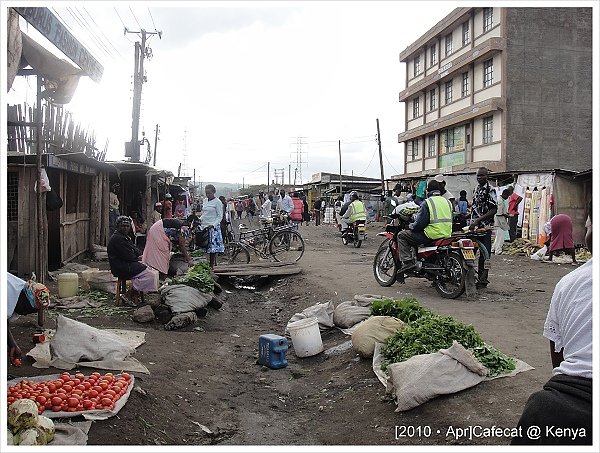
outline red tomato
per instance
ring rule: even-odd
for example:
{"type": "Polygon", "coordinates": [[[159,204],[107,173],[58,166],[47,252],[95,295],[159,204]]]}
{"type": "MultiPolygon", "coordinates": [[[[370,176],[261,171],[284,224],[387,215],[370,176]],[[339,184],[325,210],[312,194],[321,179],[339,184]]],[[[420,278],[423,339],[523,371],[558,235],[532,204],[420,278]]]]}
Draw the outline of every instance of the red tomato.
{"type": "Polygon", "coordinates": [[[75,375],[75,379],[76,378],[80,380],[84,380],[85,378],[84,374],[80,373],[76,373],[75,375]]]}
{"type": "Polygon", "coordinates": [[[45,405],[46,401],[47,401],[46,397],[40,395],[36,397],[36,402],[40,404],[45,405]]]}
{"type": "Polygon", "coordinates": [[[74,397],[71,397],[67,399],[67,403],[70,408],[75,408],[77,407],[79,403],[79,399],[78,399],[74,397]]]}
{"type": "Polygon", "coordinates": [[[62,389],[66,390],[65,391],[65,392],[70,393],[72,391],[73,387],[70,385],[67,384],[63,385],[62,389]]]}
{"type": "Polygon", "coordinates": [[[61,388],[59,389],[54,393],[58,395],[60,395],[58,394],[62,395],[66,394],[66,390],[63,388],[61,388]]]}
{"type": "Polygon", "coordinates": [[[93,404],[93,402],[89,400],[84,400],[82,404],[83,404],[83,408],[87,410],[92,408],[93,404]]]}
{"type": "Polygon", "coordinates": [[[90,398],[94,398],[98,397],[99,393],[99,392],[94,389],[92,389],[88,391],[87,394],[90,398]]]}
{"type": "Polygon", "coordinates": [[[51,403],[53,406],[57,406],[62,405],[63,399],[57,396],[55,396],[51,398],[51,403]]]}
{"type": "Polygon", "coordinates": [[[120,389],[126,387],[126,384],[123,383],[119,381],[115,381],[117,382],[114,382],[112,387],[110,388],[114,389],[116,387],[120,389]]]}
{"type": "Polygon", "coordinates": [[[122,373],[121,376],[122,377],[126,380],[129,381],[130,379],[130,375],[127,373],[122,373]]]}
{"type": "Polygon", "coordinates": [[[45,409],[48,410],[50,410],[52,406],[52,405],[51,401],[48,400],[45,405],[45,409]]]}
{"type": "Polygon", "coordinates": [[[63,374],[59,376],[59,380],[60,379],[64,382],[70,381],[71,379],[70,375],[66,374],[63,374]]]}
{"type": "Polygon", "coordinates": [[[104,391],[108,389],[108,384],[106,382],[102,382],[101,381],[100,386],[103,392],[104,391]]]}
{"type": "Polygon", "coordinates": [[[105,381],[108,383],[112,382],[114,379],[115,378],[111,375],[105,375],[103,379],[105,381]]]}
{"type": "Polygon", "coordinates": [[[80,384],[81,384],[82,381],[80,379],[76,378],[75,378],[73,379],[72,379],[71,383],[74,387],[80,384]]]}
{"type": "Polygon", "coordinates": [[[91,373],[90,377],[93,377],[98,378],[102,375],[98,372],[94,372],[92,373],[91,373]]]}
{"type": "Polygon", "coordinates": [[[114,373],[108,372],[106,373],[105,373],[104,377],[111,377],[115,376],[112,374],[114,373]]]}
{"type": "Polygon", "coordinates": [[[83,392],[82,391],[78,389],[74,389],[71,393],[72,396],[82,396],[83,392]]]}
{"type": "Polygon", "coordinates": [[[85,390],[90,390],[92,386],[90,382],[85,382],[83,383],[84,389],[85,390]]]}
{"type": "Polygon", "coordinates": [[[81,390],[82,391],[86,390],[86,387],[84,385],[80,384],[76,386],[75,385],[75,389],[81,390]]]}
{"type": "Polygon", "coordinates": [[[99,386],[94,386],[92,389],[97,392],[100,393],[103,391],[102,387],[98,385],[99,386]]]}
{"type": "Polygon", "coordinates": [[[111,398],[103,397],[100,401],[100,403],[104,406],[110,406],[112,403],[113,402],[111,398]]]}
{"type": "Polygon", "coordinates": [[[63,384],[63,381],[61,380],[56,380],[58,381],[54,381],[54,385],[56,389],[58,389],[62,388],[63,384]]]}
{"type": "Polygon", "coordinates": [[[51,408],[52,411],[57,412],[61,411],[62,409],[63,408],[59,405],[53,405],[51,408]]]}

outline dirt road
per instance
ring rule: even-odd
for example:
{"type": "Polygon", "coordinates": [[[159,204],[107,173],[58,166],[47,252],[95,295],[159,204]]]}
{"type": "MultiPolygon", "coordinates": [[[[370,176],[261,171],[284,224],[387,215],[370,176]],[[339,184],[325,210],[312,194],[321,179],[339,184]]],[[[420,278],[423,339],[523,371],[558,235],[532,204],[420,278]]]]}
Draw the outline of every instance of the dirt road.
{"type": "MultiPolygon", "coordinates": [[[[326,225],[300,227],[308,249],[300,262],[304,272],[299,276],[274,281],[253,291],[230,288],[221,311],[212,310],[197,325],[202,331],[191,328],[167,333],[159,323],[135,324],[129,315],[77,319],[94,326],[124,328],[146,332],[146,343],[139,348],[135,356],[150,369],[151,375],[136,375],[137,383],[147,392],[146,396],[134,392],[117,417],[94,423],[89,434],[89,444],[94,445],[428,445],[507,445],[511,439],[504,437],[454,437],[450,428],[482,426],[514,427],[529,395],[542,387],[551,375],[548,341],[541,334],[553,287],[561,277],[573,270],[572,266],[535,262],[526,257],[493,256],[490,274],[491,285],[474,301],[441,299],[426,280],[408,279],[406,284],[383,288],[377,285],[372,274],[372,260],[381,240],[375,236],[382,224],[368,225],[369,238],[360,249],[343,246],[334,227],[326,225]],[[286,323],[293,314],[317,302],[350,300],[355,294],[380,294],[391,298],[414,297],[427,308],[474,325],[486,341],[506,353],[522,359],[536,369],[515,376],[486,382],[457,394],[437,398],[408,412],[396,413],[394,405],[373,373],[370,361],[361,359],[351,350],[335,355],[320,354],[310,358],[298,359],[290,347],[287,368],[273,370],[257,365],[258,337],[265,333],[283,334],[286,323]],[[212,433],[205,432],[197,423],[208,427],[212,433]]],[[[24,350],[28,350],[34,321],[32,317],[19,320],[14,331],[24,350]]],[[[351,339],[337,329],[322,334],[326,350],[351,339]]],[[[54,373],[54,369],[38,370],[31,367],[31,358],[20,369],[11,368],[9,372],[23,376],[54,373]]]]}

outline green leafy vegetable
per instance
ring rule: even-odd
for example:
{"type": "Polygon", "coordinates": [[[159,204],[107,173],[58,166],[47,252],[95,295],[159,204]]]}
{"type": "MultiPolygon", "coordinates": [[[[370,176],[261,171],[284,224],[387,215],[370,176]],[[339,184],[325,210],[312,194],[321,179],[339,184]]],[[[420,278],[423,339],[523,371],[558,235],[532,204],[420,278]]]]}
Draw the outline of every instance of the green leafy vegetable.
{"type": "Polygon", "coordinates": [[[192,267],[185,275],[179,277],[175,277],[172,281],[173,284],[184,284],[195,288],[202,292],[208,293],[213,291],[214,287],[214,281],[210,273],[210,268],[208,263],[204,262],[200,262],[192,267]]]}
{"type": "Polygon", "coordinates": [[[440,316],[418,304],[415,299],[408,298],[394,301],[389,299],[373,302],[371,310],[373,315],[392,316],[397,317],[408,324],[402,329],[397,330],[395,334],[386,339],[382,348],[383,360],[381,369],[385,370],[389,364],[404,361],[416,355],[434,353],[441,349],[448,349],[455,340],[471,351],[480,362],[488,368],[488,376],[494,376],[515,370],[516,363],[514,359],[506,355],[484,342],[479,334],[472,325],[466,325],[450,317],[440,316]]]}

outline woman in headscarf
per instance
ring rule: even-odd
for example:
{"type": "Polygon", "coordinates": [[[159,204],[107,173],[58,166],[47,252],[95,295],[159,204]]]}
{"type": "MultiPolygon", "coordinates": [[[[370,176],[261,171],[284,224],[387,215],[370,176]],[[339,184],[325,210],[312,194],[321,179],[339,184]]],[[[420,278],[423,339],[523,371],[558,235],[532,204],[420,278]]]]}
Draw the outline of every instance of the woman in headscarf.
{"type": "Polygon", "coordinates": [[[154,292],[158,290],[158,280],[159,276],[157,271],[148,267],[140,262],[140,258],[142,254],[136,246],[130,236],[132,223],[130,217],[126,216],[119,216],[116,221],[117,230],[111,237],[108,243],[107,248],[108,256],[111,272],[115,277],[130,280],[132,281],[132,287],[123,297],[125,302],[131,305],[133,296],[137,293],[143,293],[154,292]]]}
{"type": "Polygon", "coordinates": [[[550,236],[549,259],[551,262],[553,256],[559,252],[562,251],[572,257],[572,264],[577,265],[575,253],[575,249],[572,232],[573,228],[571,218],[565,214],[559,214],[551,218],[550,223],[550,236]]]}
{"type": "Polygon", "coordinates": [[[153,224],[148,231],[146,238],[146,243],[141,262],[157,270],[161,273],[163,278],[168,274],[172,247],[171,239],[177,241],[182,255],[190,266],[193,264],[192,259],[188,252],[187,241],[190,235],[189,229],[182,220],[171,218],[167,218],[158,221],[153,224]]]}
{"type": "Polygon", "coordinates": [[[214,185],[209,184],[205,186],[205,193],[207,198],[204,202],[202,211],[200,227],[202,231],[209,227],[209,239],[206,251],[209,255],[209,263],[211,268],[216,265],[216,254],[224,252],[224,245],[220,225],[223,215],[223,203],[215,196],[216,192],[214,185]]]}

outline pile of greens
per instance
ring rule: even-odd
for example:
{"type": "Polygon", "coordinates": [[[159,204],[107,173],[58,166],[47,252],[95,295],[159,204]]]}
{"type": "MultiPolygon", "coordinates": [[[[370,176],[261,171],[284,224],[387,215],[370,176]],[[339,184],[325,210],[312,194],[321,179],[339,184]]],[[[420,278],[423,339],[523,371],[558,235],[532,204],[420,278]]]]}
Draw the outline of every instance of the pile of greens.
{"type": "Polygon", "coordinates": [[[386,339],[382,349],[383,358],[382,369],[386,369],[389,364],[404,361],[415,355],[432,353],[451,347],[454,340],[471,351],[474,355],[488,370],[488,376],[494,376],[515,370],[516,363],[514,359],[502,353],[484,342],[479,334],[472,325],[466,325],[452,318],[438,315],[418,304],[415,299],[391,300],[387,299],[373,302],[371,309],[373,315],[395,316],[408,324],[401,329],[397,330],[395,334],[386,339]]]}
{"type": "Polygon", "coordinates": [[[210,268],[208,262],[201,262],[196,264],[184,275],[179,277],[175,277],[172,281],[173,284],[184,284],[195,288],[204,293],[212,292],[214,288],[214,281],[210,273],[210,268]]]}

